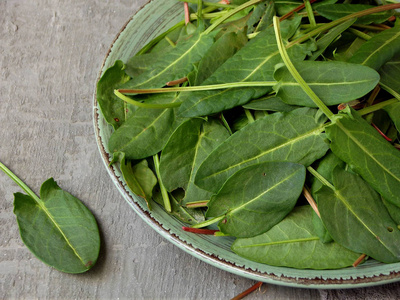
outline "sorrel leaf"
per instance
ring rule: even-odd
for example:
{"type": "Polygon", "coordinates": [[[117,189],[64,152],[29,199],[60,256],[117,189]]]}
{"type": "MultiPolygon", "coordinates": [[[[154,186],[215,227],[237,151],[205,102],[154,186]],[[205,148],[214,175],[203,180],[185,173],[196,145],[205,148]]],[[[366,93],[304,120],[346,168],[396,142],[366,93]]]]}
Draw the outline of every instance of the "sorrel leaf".
{"type": "Polygon", "coordinates": [[[243,257],[257,262],[275,266],[282,266],[303,269],[336,269],[350,266],[360,255],[345,248],[334,242],[323,244],[315,233],[312,223],[312,210],[310,206],[302,206],[296,208],[283,220],[265,233],[255,237],[237,239],[233,244],[231,248],[235,253],[243,257]]]}
{"type": "MultiPolygon", "coordinates": [[[[399,52],[389,61],[384,64],[378,71],[381,77],[380,82],[381,83],[383,88],[388,88],[400,95],[400,79],[398,75],[399,73],[400,75],[400,52],[399,52]]],[[[398,100],[400,101],[399,97],[398,100]]]]}
{"type": "Polygon", "coordinates": [[[326,133],[331,142],[330,146],[333,153],[348,164],[353,170],[359,174],[377,191],[387,200],[400,207],[400,152],[396,149],[387,141],[355,111],[348,107],[338,115],[332,124],[326,127],[326,133]]]}
{"type": "Polygon", "coordinates": [[[324,186],[317,193],[320,199],[318,206],[322,219],[328,231],[336,242],[353,251],[363,253],[382,262],[390,263],[400,261],[400,248],[397,243],[400,239],[400,230],[397,225],[391,218],[381,200],[379,195],[360,177],[337,167],[333,172],[333,188],[324,186]]]}
{"type": "Polygon", "coordinates": [[[323,156],[328,149],[328,146],[324,140],[324,124],[325,118],[316,118],[316,109],[304,108],[300,108],[288,113],[275,113],[259,119],[236,132],[212,152],[205,160],[199,168],[195,179],[195,183],[206,190],[217,192],[228,178],[234,173],[240,169],[252,164],[267,161],[285,161],[309,165],[323,156]]]}
{"type": "MultiPolygon", "coordinates": [[[[371,5],[357,4],[329,4],[327,5],[322,5],[316,8],[317,13],[330,20],[336,20],[351,14],[368,9],[375,7],[371,5]]],[[[381,12],[372,14],[358,18],[356,22],[360,24],[381,23],[385,21],[393,15],[395,11],[385,11],[381,12]]]]}
{"type": "Polygon", "coordinates": [[[179,79],[186,76],[193,68],[193,63],[199,61],[205,53],[206,53],[213,43],[214,38],[214,34],[208,34],[208,35],[200,33],[200,26],[198,30],[188,41],[183,41],[177,44],[175,48],[163,55],[152,65],[151,69],[146,70],[139,76],[135,77],[124,86],[124,88],[159,88],[164,86],[166,82],[179,79]]]}
{"type": "Polygon", "coordinates": [[[162,152],[160,166],[160,171],[163,183],[167,190],[171,191],[181,187],[187,192],[181,204],[194,201],[209,200],[213,194],[200,188],[194,184],[195,175],[199,166],[212,150],[222,143],[225,139],[229,137],[229,134],[225,127],[217,121],[212,119],[208,121],[201,119],[191,119],[181,125],[175,130],[162,152]]]}
{"type": "Polygon", "coordinates": [[[384,109],[388,114],[395,125],[398,132],[400,133],[400,101],[397,103],[395,103],[385,107],[384,109]]]}
{"type": "Polygon", "coordinates": [[[157,183],[157,179],[152,170],[148,166],[147,160],[143,160],[134,164],[130,161],[126,161],[125,157],[125,153],[118,153],[114,155],[113,160],[118,160],[120,163],[120,169],[122,173],[124,179],[127,185],[132,192],[137,195],[143,198],[146,202],[150,210],[151,208],[150,199],[152,198],[153,190],[157,183]]]}
{"type": "MultiPolygon", "coordinates": [[[[127,82],[130,78],[125,72],[124,69],[125,67],[122,61],[117,60],[114,65],[106,70],[97,84],[97,100],[101,111],[106,121],[116,129],[125,122],[126,118],[126,110],[128,106],[126,103],[114,95],[114,89],[127,82]]],[[[131,107],[128,109],[136,109],[131,107]]]]}
{"type": "MultiPolygon", "coordinates": [[[[221,66],[206,80],[202,83],[204,85],[234,82],[257,81],[269,81],[273,80],[274,66],[282,61],[276,43],[275,37],[272,27],[261,32],[221,66]],[[246,64],[245,68],[241,67],[246,64]]],[[[271,87],[253,88],[250,87],[246,88],[231,88],[219,90],[191,92],[184,92],[180,94],[179,101],[183,102],[178,111],[178,115],[188,117],[202,116],[218,112],[246,103],[252,98],[258,98],[267,92],[271,91],[271,87]]],[[[294,60],[300,60],[304,59],[305,55],[304,51],[298,47],[291,47],[289,52],[294,60]]],[[[291,35],[294,27],[293,22],[282,22],[287,37],[291,35]]],[[[296,26],[299,26],[297,21],[296,26]]]]}
{"type": "Polygon", "coordinates": [[[294,207],[301,192],[305,181],[305,169],[303,165],[286,162],[265,162],[258,164],[252,165],[240,170],[234,174],[226,181],[221,189],[209,202],[206,217],[218,217],[224,214],[224,219],[218,223],[218,227],[223,233],[237,237],[250,237],[258,235],[265,232],[282,220],[294,207]]]}
{"type": "Polygon", "coordinates": [[[98,257],[100,246],[100,238],[96,220],[90,211],[83,205],[81,201],[70,194],[60,189],[56,182],[51,178],[44,182],[40,190],[40,198],[20,193],[15,193],[14,206],[14,212],[16,215],[21,237],[24,243],[40,260],[62,272],[73,273],[81,273],[90,269],[95,263],[98,257]]]}
{"type": "MultiPolygon", "coordinates": [[[[170,135],[179,123],[175,122],[175,110],[170,108],[166,109],[158,109],[138,108],[129,120],[126,122],[111,135],[108,146],[111,152],[124,152],[127,159],[142,159],[151,156],[160,151],[166,143],[170,135]]],[[[154,103],[171,103],[176,101],[177,97],[173,94],[150,95],[148,101],[154,101],[154,103]]]]}
{"type": "Polygon", "coordinates": [[[369,40],[362,45],[348,61],[352,63],[362,64],[363,65],[368,66],[377,70],[388,61],[392,59],[395,54],[400,52],[400,25],[390,28],[374,36],[369,40]]]}
{"type": "MultiPolygon", "coordinates": [[[[373,89],[379,81],[380,76],[374,69],[360,65],[334,61],[305,61],[295,63],[296,68],[302,77],[310,87],[325,104],[329,106],[338,104],[356,99],[364,95],[373,89]]],[[[279,83],[273,88],[277,90],[277,96],[281,98],[286,104],[313,107],[318,107],[303,90],[298,82],[295,80],[286,67],[282,67],[275,71],[275,78],[279,83]]]]}

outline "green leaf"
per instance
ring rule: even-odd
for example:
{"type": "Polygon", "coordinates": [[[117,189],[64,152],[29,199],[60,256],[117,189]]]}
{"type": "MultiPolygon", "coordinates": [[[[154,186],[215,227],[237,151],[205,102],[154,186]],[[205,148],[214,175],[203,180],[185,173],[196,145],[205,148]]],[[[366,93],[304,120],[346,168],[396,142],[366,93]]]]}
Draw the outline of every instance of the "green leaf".
{"type": "Polygon", "coordinates": [[[382,198],[383,203],[387,209],[388,211],[388,212],[393,220],[397,225],[397,228],[400,229],[400,207],[396,206],[382,198]]]}
{"type": "Polygon", "coordinates": [[[179,79],[186,76],[193,68],[193,64],[201,59],[204,54],[206,53],[213,43],[214,39],[214,34],[209,34],[207,35],[200,33],[201,29],[199,26],[198,31],[190,38],[177,44],[175,48],[163,55],[151,65],[151,68],[147,69],[139,76],[135,77],[124,86],[126,88],[139,88],[143,89],[150,88],[159,88],[164,86],[167,82],[179,79]]]}
{"type": "Polygon", "coordinates": [[[345,248],[334,242],[325,244],[322,243],[314,231],[311,219],[312,214],[312,210],[310,206],[302,206],[296,208],[283,220],[267,232],[261,235],[251,238],[236,239],[231,248],[234,252],[241,256],[250,260],[274,266],[281,266],[302,269],[334,269],[343,268],[351,265],[360,255],[345,248]]]}
{"type": "MultiPolygon", "coordinates": [[[[170,108],[164,109],[158,109],[138,108],[129,120],[126,122],[111,135],[108,146],[111,152],[124,152],[127,159],[142,159],[153,155],[161,151],[168,140],[169,136],[182,120],[175,120],[175,110],[170,108]]],[[[147,101],[155,103],[171,103],[176,101],[177,97],[172,93],[168,94],[150,95],[147,101]]]]}
{"type": "Polygon", "coordinates": [[[268,97],[263,97],[252,101],[242,106],[247,109],[258,110],[276,111],[281,112],[289,112],[299,108],[298,106],[290,105],[283,102],[281,98],[274,96],[266,96],[268,97]]]}
{"type": "MultiPolygon", "coordinates": [[[[371,68],[360,65],[334,61],[305,61],[295,63],[296,68],[307,84],[325,104],[329,106],[347,102],[363,96],[374,88],[379,81],[379,74],[371,68]]],[[[277,90],[277,96],[281,98],[287,104],[312,107],[316,107],[316,105],[304,91],[286,67],[282,67],[275,71],[275,79],[280,82],[273,88],[277,90]]]]}
{"type": "MultiPolygon", "coordinates": [[[[258,81],[272,81],[275,65],[282,62],[277,46],[274,33],[273,28],[269,28],[261,32],[229,59],[210,76],[202,85],[217,84],[235,82],[258,81]],[[242,68],[245,63],[246,67],[242,68]]],[[[231,88],[219,90],[191,92],[182,92],[179,97],[182,104],[179,108],[178,115],[186,117],[191,117],[207,115],[244,104],[252,98],[258,98],[271,90],[271,87],[253,88],[250,87],[246,88],[231,88]]],[[[290,47],[289,52],[294,60],[304,60],[305,54],[301,47],[290,47]]],[[[299,26],[297,19],[294,25],[293,22],[282,22],[287,38],[293,33],[293,28],[299,26]]]]}
{"type": "Polygon", "coordinates": [[[400,52],[399,52],[389,61],[384,64],[378,71],[381,77],[380,82],[382,84],[383,88],[387,87],[394,91],[396,93],[400,95],[400,79],[398,75],[399,73],[400,75],[400,52]]]}
{"type": "Polygon", "coordinates": [[[237,171],[249,165],[266,161],[285,161],[309,165],[324,155],[328,149],[328,145],[324,140],[324,124],[325,118],[317,118],[316,109],[301,108],[288,113],[276,113],[269,115],[257,120],[238,131],[231,136],[211,153],[200,166],[195,179],[195,183],[199,186],[210,191],[217,192],[228,178],[237,171]]]}
{"type": "Polygon", "coordinates": [[[372,68],[378,70],[382,66],[388,61],[392,59],[395,54],[400,52],[400,26],[396,26],[386,30],[375,35],[361,46],[349,60],[348,62],[353,63],[361,64],[372,68]]]}
{"type": "MultiPolygon", "coordinates": [[[[336,20],[351,14],[354,13],[375,7],[377,7],[372,5],[356,4],[330,4],[326,5],[320,6],[316,8],[317,13],[330,20],[336,20]]],[[[360,24],[381,23],[385,21],[393,15],[395,11],[384,11],[377,13],[371,14],[357,19],[356,23],[360,24]]]]}
{"type": "Polygon", "coordinates": [[[400,207],[400,152],[396,149],[388,142],[371,126],[353,110],[348,107],[336,117],[333,123],[326,127],[326,133],[331,142],[331,150],[342,160],[349,164],[352,169],[359,174],[378,192],[387,200],[400,207]]]}
{"type": "Polygon", "coordinates": [[[120,125],[124,123],[126,119],[126,109],[129,108],[135,110],[131,106],[114,95],[114,89],[127,82],[130,78],[124,71],[125,67],[122,61],[117,60],[113,66],[106,70],[97,84],[97,100],[101,111],[106,121],[113,126],[114,129],[117,129],[120,125]]]}
{"type": "Polygon", "coordinates": [[[384,109],[388,114],[395,125],[398,132],[400,132],[400,101],[387,106],[384,109]]]}
{"type": "Polygon", "coordinates": [[[125,157],[125,153],[119,153],[114,154],[113,160],[118,160],[120,163],[120,168],[124,179],[129,189],[135,194],[143,198],[146,202],[150,210],[151,209],[150,200],[152,197],[153,190],[158,181],[152,170],[148,167],[148,163],[145,159],[135,164],[130,161],[126,161],[125,157]]]}
{"type": "Polygon", "coordinates": [[[199,166],[212,150],[222,143],[225,139],[229,137],[229,134],[225,127],[217,121],[212,119],[208,121],[201,119],[190,119],[178,127],[171,136],[163,150],[161,155],[160,170],[162,181],[167,190],[170,191],[180,188],[186,189],[186,194],[183,200],[183,204],[194,201],[207,200],[211,198],[212,193],[199,188],[194,183],[195,175],[199,166]]]}
{"type": "Polygon", "coordinates": [[[215,42],[205,54],[199,63],[193,83],[193,85],[199,85],[205,81],[211,74],[228,59],[232,56],[247,43],[247,36],[243,32],[233,33],[235,32],[230,32],[225,34],[215,42]]]}
{"type": "Polygon", "coordinates": [[[26,246],[42,261],[60,271],[68,273],[81,273],[90,269],[95,263],[98,257],[100,246],[100,238],[96,220],[90,211],[83,205],[81,201],[68,193],[60,189],[56,182],[51,178],[43,183],[40,192],[41,199],[19,193],[15,193],[14,206],[14,212],[16,215],[21,237],[26,246]]]}
{"type": "Polygon", "coordinates": [[[295,205],[304,185],[305,177],[305,169],[303,165],[286,162],[266,162],[258,164],[252,165],[240,170],[231,176],[224,184],[221,189],[209,202],[206,217],[218,217],[223,215],[224,219],[218,223],[218,227],[223,233],[237,237],[250,237],[258,235],[265,232],[282,220],[293,208],[295,205]]]}
{"type": "Polygon", "coordinates": [[[323,186],[317,193],[320,199],[318,206],[322,219],[328,231],[336,242],[353,251],[363,253],[377,260],[387,263],[391,263],[400,261],[400,249],[399,245],[400,235],[400,230],[397,225],[391,218],[381,200],[379,195],[358,175],[347,172],[338,166],[333,172],[333,184],[334,188],[323,186]]]}

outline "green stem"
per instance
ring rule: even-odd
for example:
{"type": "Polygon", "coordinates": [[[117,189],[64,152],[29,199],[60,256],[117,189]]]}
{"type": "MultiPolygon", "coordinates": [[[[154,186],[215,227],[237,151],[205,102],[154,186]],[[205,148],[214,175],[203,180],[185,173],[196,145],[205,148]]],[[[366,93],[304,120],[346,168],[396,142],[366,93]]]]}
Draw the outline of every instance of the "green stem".
{"type": "Polygon", "coordinates": [[[7,175],[17,184],[31,197],[37,202],[41,202],[40,198],[20,179],[9,169],[2,163],[0,161],[0,169],[7,175]]]}
{"type": "Polygon", "coordinates": [[[379,110],[385,107],[394,103],[398,103],[400,101],[394,98],[393,99],[387,100],[371,106],[361,109],[357,111],[361,116],[366,115],[379,110]]]}
{"type": "Polygon", "coordinates": [[[162,104],[150,103],[143,103],[132,99],[126,96],[117,90],[114,90],[114,94],[120,99],[126,102],[139,107],[154,109],[158,109],[173,108],[177,107],[181,105],[181,102],[175,102],[162,104]]]}
{"type": "Polygon", "coordinates": [[[249,122],[249,123],[253,123],[255,120],[253,116],[249,110],[248,109],[244,109],[246,116],[249,122]]]}
{"type": "MultiPolygon", "coordinates": [[[[215,90],[220,89],[234,88],[245,87],[258,87],[273,86],[278,83],[275,81],[256,81],[254,82],[235,82],[220,84],[207,85],[199,86],[177,87],[164,88],[146,89],[123,89],[115,90],[115,94],[119,97],[122,95],[145,94],[160,93],[180,92],[197,91],[215,90]]],[[[129,98],[129,100],[125,100],[121,98],[123,100],[128,102],[130,100],[135,101],[129,98]]],[[[142,104],[144,103],[138,102],[142,104]]]]}
{"type": "Polygon", "coordinates": [[[284,62],[289,71],[294,78],[299,84],[303,90],[311,99],[322,111],[331,121],[333,119],[334,115],[330,110],[314,92],[307,84],[298,72],[291,61],[287,53],[281,37],[279,18],[275,16],[273,19],[274,28],[277,42],[279,51],[284,62]]]}
{"type": "MultiPolygon", "coordinates": [[[[231,4],[226,4],[210,2],[203,1],[203,4],[206,6],[211,6],[215,7],[226,8],[228,7],[233,8],[237,7],[237,5],[231,4]]],[[[177,1],[190,3],[194,4],[196,4],[199,2],[196,0],[179,0],[177,1]]]]}
{"type": "Polygon", "coordinates": [[[352,28],[348,28],[347,30],[355,35],[360,38],[365,40],[366,41],[367,41],[372,38],[372,37],[365,33],[356,29],[352,28]]]}
{"type": "Polygon", "coordinates": [[[225,215],[221,215],[223,216],[216,217],[199,223],[191,226],[193,228],[202,228],[211,225],[224,219],[225,217],[225,215]]]}
{"type": "Polygon", "coordinates": [[[309,0],[305,0],[304,2],[308,18],[311,26],[314,27],[316,26],[316,23],[313,10],[311,4],[309,0]]]}
{"type": "Polygon", "coordinates": [[[221,113],[221,119],[224,125],[225,126],[229,133],[229,135],[232,135],[233,133],[226,119],[227,118],[225,118],[223,113],[221,113]]]}
{"type": "Polygon", "coordinates": [[[160,188],[163,200],[165,210],[168,212],[171,212],[172,210],[170,201],[169,197],[168,192],[162,182],[160,173],[159,168],[160,163],[158,155],[159,154],[155,154],[153,157],[154,164],[158,181],[160,188]]]}
{"type": "MultiPolygon", "coordinates": [[[[200,21],[202,18],[202,14],[203,4],[202,0],[198,0],[197,3],[197,10],[198,22],[200,22],[200,21]]],[[[199,25],[199,23],[197,24],[199,25]]]]}
{"type": "Polygon", "coordinates": [[[388,86],[384,84],[381,82],[379,83],[382,88],[391,94],[398,100],[400,101],[400,94],[398,93],[394,90],[388,86]]]}
{"type": "Polygon", "coordinates": [[[324,185],[332,189],[333,190],[335,190],[334,186],[326,179],[314,169],[310,166],[306,168],[308,169],[307,170],[316,178],[324,185]]]}
{"type": "Polygon", "coordinates": [[[199,201],[195,201],[186,203],[186,207],[189,208],[198,208],[207,207],[207,205],[209,201],[210,200],[203,200],[199,201]]]}
{"type": "Polygon", "coordinates": [[[396,9],[400,8],[400,3],[396,3],[394,4],[382,5],[365,10],[350,14],[339,19],[335,20],[320,27],[291,42],[287,45],[287,49],[288,48],[296,44],[299,44],[320,33],[328,30],[344,22],[353,18],[358,18],[371,14],[389,10],[396,9]]]}
{"type": "Polygon", "coordinates": [[[174,49],[176,47],[175,43],[167,36],[166,35],[165,39],[174,49]]]}
{"type": "Polygon", "coordinates": [[[230,11],[228,11],[225,15],[220,18],[214,23],[206,30],[205,29],[204,34],[207,34],[214,30],[217,27],[232,16],[242,10],[253,5],[263,1],[264,0],[253,0],[246,2],[230,11]]]}

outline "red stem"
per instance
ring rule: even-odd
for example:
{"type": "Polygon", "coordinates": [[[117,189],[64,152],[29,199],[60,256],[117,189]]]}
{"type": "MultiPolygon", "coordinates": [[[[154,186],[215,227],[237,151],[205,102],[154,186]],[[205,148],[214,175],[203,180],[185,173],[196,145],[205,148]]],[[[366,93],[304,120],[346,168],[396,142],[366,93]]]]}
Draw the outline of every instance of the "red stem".
{"type": "Polygon", "coordinates": [[[186,25],[190,22],[190,18],[189,7],[187,2],[184,2],[184,7],[185,21],[185,25],[186,25]]]}
{"type": "Polygon", "coordinates": [[[391,139],[384,134],[374,123],[371,123],[371,124],[379,133],[381,135],[388,141],[390,142],[393,140],[391,139]]]}
{"type": "Polygon", "coordinates": [[[202,229],[187,227],[182,227],[183,230],[188,232],[200,234],[213,235],[215,234],[213,233],[220,231],[218,230],[202,229]]]}
{"type": "Polygon", "coordinates": [[[231,299],[232,300],[238,300],[242,299],[246,296],[253,292],[259,288],[260,288],[263,283],[261,282],[257,282],[257,283],[245,291],[231,299]]]}
{"type": "MultiPolygon", "coordinates": [[[[288,18],[296,12],[300,11],[300,10],[304,9],[305,5],[304,3],[302,4],[291,11],[284,15],[280,18],[280,21],[282,21],[288,18]]],[[[309,0],[310,4],[311,4],[317,1],[318,0],[309,0]]]]}

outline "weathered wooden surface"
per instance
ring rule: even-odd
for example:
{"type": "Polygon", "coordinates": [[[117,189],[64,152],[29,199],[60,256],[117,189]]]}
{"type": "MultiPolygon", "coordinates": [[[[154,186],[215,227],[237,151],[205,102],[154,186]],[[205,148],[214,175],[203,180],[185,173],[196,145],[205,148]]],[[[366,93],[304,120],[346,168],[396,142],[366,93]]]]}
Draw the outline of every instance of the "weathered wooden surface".
{"type": "MultiPolygon", "coordinates": [[[[1,228],[0,251],[0,298],[5,299],[82,299],[87,298],[112,299],[228,299],[253,285],[253,281],[219,270],[185,253],[162,238],[135,215],[114,187],[106,172],[97,150],[92,123],[92,96],[98,71],[108,48],[116,34],[128,18],[147,1],[127,0],[113,1],[95,0],[0,0],[0,159],[37,192],[42,182],[49,177],[54,177],[61,187],[81,199],[94,213],[100,225],[103,240],[101,256],[96,266],[89,273],[78,275],[63,274],[48,267],[34,257],[23,245],[19,237],[17,225],[12,211],[13,193],[20,190],[5,174],[0,174],[0,224],[1,228]]],[[[320,291],[266,285],[246,299],[400,299],[400,283],[356,290],[320,291]]]]}

